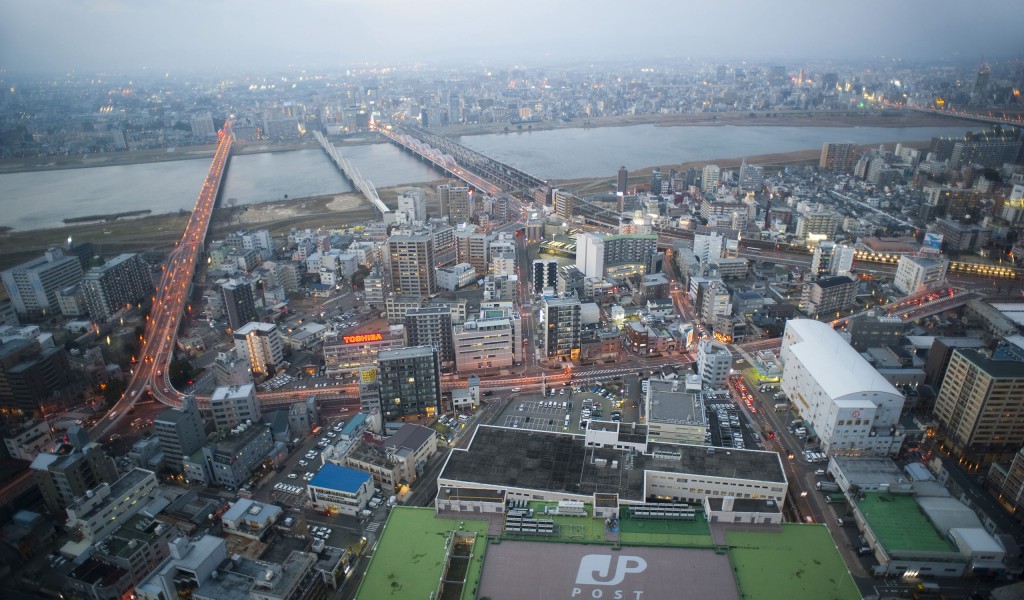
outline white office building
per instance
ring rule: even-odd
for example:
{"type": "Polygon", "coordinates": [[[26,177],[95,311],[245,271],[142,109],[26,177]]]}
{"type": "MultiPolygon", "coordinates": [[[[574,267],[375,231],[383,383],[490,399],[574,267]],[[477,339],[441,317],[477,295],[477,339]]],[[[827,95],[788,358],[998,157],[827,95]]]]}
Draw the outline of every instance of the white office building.
{"type": "Polygon", "coordinates": [[[215,388],[210,399],[210,410],[218,430],[234,428],[247,422],[258,423],[261,417],[260,409],[255,397],[255,386],[251,383],[239,385],[222,386],[215,388]]]}
{"type": "Polygon", "coordinates": [[[893,284],[895,288],[904,294],[909,295],[931,288],[941,286],[944,282],[949,260],[941,256],[932,257],[904,255],[900,257],[893,284]]]}
{"type": "Polygon", "coordinates": [[[711,390],[725,390],[732,364],[732,353],[726,346],[704,338],[698,343],[697,354],[698,372],[703,388],[711,390]]]}
{"type": "Polygon", "coordinates": [[[899,422],[905,397],[826,323],[805,319],[796,319],[788,321],[783,338],[781,356],[784,366],[781,386],[802,418],[810,436],[819,438],[821,447],[830,455],[890,455],[898,451],[903,440],[899,422]]]}

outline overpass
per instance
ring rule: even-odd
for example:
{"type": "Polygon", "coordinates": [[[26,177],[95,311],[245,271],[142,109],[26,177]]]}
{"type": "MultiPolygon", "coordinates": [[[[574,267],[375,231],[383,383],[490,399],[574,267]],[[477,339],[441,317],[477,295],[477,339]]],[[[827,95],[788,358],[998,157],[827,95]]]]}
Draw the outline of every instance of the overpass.
{"type": "Polygon", "coordinates": [[[375,208],[381,212],[382,216],[392,212],[381,200],[372,182],[364,178],[356,167],[350,163],[320,131],[314,131],[314,136],[335,165],[342,173],[370,202],[375,208]]]}
{"type": "Polygon", "coordinates": [[[189,300],[189,291],[204,244],[213,210],[225,173],[233,140],[231,129],[233,123],[229,120],[219,134],[219,139],[212,162],[181,239],[169,254],[154,294],[137,363],[133,367],[125,393],[104,417],[95,424],[91,431],[94,438],[101,438],[125,416],[137,400],[149,393],[158,401],[169,406],[180,406],[182,402],[180,394],[172,388],[168,376],[168,367],[174,355],[178,331],[185,308],[189,300]]]}
{"type": "Polygon", "coordinates": [[[464,182],[470,187],[489,195],[496,196],[503,193],[503,189],[484,178],[460,166],[455,158],[440,151],[412,136],[406,134],[399,130],[395,130],[388,126],[378,127],[377,132],[402,149],[427,162],[440,171],[464,182]]]}

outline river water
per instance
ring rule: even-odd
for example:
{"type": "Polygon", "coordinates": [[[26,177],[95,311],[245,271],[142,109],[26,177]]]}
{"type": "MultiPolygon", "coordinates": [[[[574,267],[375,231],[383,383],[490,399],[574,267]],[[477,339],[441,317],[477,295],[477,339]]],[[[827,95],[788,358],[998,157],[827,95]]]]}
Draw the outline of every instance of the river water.
{"type": "MultiPolygon", "coordinates": [[[[650,166],[820,148],[825,141],[871,144],[962,135],[967,129],[944,127],[898,128],[859,127],[851,128],[740,126],[704,127],[639,125],[585,129],[560,129],[534,132],[468,136],[459,140],[475,150],[546,179],[572,179],[590,177],[613,177],[621,164],[632,170],[650,166]]],[[[6,174],[0,175],[0,223],[22,231],[61,226],[64,218],[150,209],[155,215],[191,208],[210,164],[208,158],[115,166],[6,174]]],[[[226,203],[248,204],[353,191],[351,186],[319,148],[293,151],[232,156],[224,183],[222,197],[226,203]]],[[[442,176],[390,144],[340,146],[342,152],[377,188],[430,181],[442,176]]]]}

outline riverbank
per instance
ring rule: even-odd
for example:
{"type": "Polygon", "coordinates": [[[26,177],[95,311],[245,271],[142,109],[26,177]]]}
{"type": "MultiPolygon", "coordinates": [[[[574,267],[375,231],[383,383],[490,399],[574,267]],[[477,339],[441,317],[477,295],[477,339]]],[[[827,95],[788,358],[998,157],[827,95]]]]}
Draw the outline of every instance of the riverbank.
{"type": "Polygon", "coordinates": [[[566,120],[516,124],[501,123],[448,126],[435,131],[439,134],[449,136],[464,136],[508,133],[517,134],[556,129],[614,127],[650,124],[661,127],[692,126],[743,126],[748,125],[798,127],[900,127],[962,126],[986,129],[986,124],[945,115],[885,110],[881,111],[765,111],[653,115],[633,115],[585,118],[566,120]]]}
{"type": "MultiPolygon", "coordinates": [[[[199,145],[193,146],[81,155],[53,156],[0,160],[0,174],[128,165],[193,159],[211,160],[216,149],[216,145],[199,145]]],[[[233,145],[232,154],[239,155],[286,152],[321,148],[315,140],[310,139],[294,142],[279,143],[261,142],[238,142],[233,145]]],[[[376,134],[368,134],[357,138],[335,138],[330,141],[340,147],[354,145],[381,143],[376,134]]]]}
{"type": "MultiPolygon", "coordinates": [[[[650,175],[655,168],[659,168],[666,178],[671,168],[681,173],[692,168],[702,169],[705,165],[714,164],[723,169],[738,169],[744,160],[749,164],[762,166],[767,174],[777,172],[787,167],[816,165],[820,162],[821,149],[793,152],[711,159],[664,165],[653,165],[628,172],[628,185],[645,184],[650,183],[650,175]]],[[[584,195],[613,192],[617,183],[616,177],[595,179],[591,178],[559,180],[553,182],[554,186],[568,189],[574,193],[584,195]]],[[[929,141],[899,141],[903,146],[916,149],[928,149],[929,141]]],[[[857,152],[862,153],[877,148],[878,144],[857,145],[857,152]]]]}
{"type": "MultiPolygon", "coordinates": [[[[711,113],[601,117],[512,125],[507,123],[452,126],[439,129],[437,133],[452,137],[505,133],[516,135],[530,132],[557,129],[617,127],[651,124],[661,127],[694,126],[750,126],[821,127],[907,127],[958,126],[984,128],[984,124],[943,115],[889,111],[854,112],[785,111],[781,112],[711,113]]],[[[211,160],[216,147],[212,145],[193,146],[83,155],[54,156],[0,160],[0,174],[125,165],[196,159],[211,160]]],[[[238,142],[231,151],[237,155],[282,152],[320,148],[313,139],[283,143],[255,142],[238,142]]],[[[384,143],[375,133],[357,136],[328,138],[336,145],[343,146],[384,143]]]]}
{"type": "MultiPolygon", "coordinates": [[[[91,242],[97,255],[108,257],[124,252],[169,251],[181,237],[190,216],[190,212],[176,212],[108,222],[93,222],[46,229],[23,231],[0,231],[0,269],[4,269],[39,256],[49,248],[63,246],[69,237],[76,243],[91,242]]],[[[234,206],[220,206],[213,211],[208,240],[220,239],[238,229],[266,229],[274,236],[286,234],[292,228],[303,229],[338,228],[380,218],[380,214],[360,193],[346,193],[234,206]]],[[[439,209],[435,188],[439,181],[420,184],[394,186],[377,190],[383,201],[391,207],[397,206],[397,196],[405,190],[416,188],[424,191],[429,212],[436,214],[439,209]]]]}

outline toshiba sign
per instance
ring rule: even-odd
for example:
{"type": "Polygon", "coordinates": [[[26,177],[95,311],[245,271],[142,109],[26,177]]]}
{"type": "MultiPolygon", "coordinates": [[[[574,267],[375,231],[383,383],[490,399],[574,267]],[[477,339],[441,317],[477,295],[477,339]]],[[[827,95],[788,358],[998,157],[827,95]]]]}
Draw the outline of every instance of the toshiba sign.
{"type": "Polygon", "coordinates": [[[381,333],[371,333],[369,334],[361,334],[357,335],[343,336],[344,343],[349,344],[356,344],[376,341],[380,341],[384,338],[381,333]]]}

